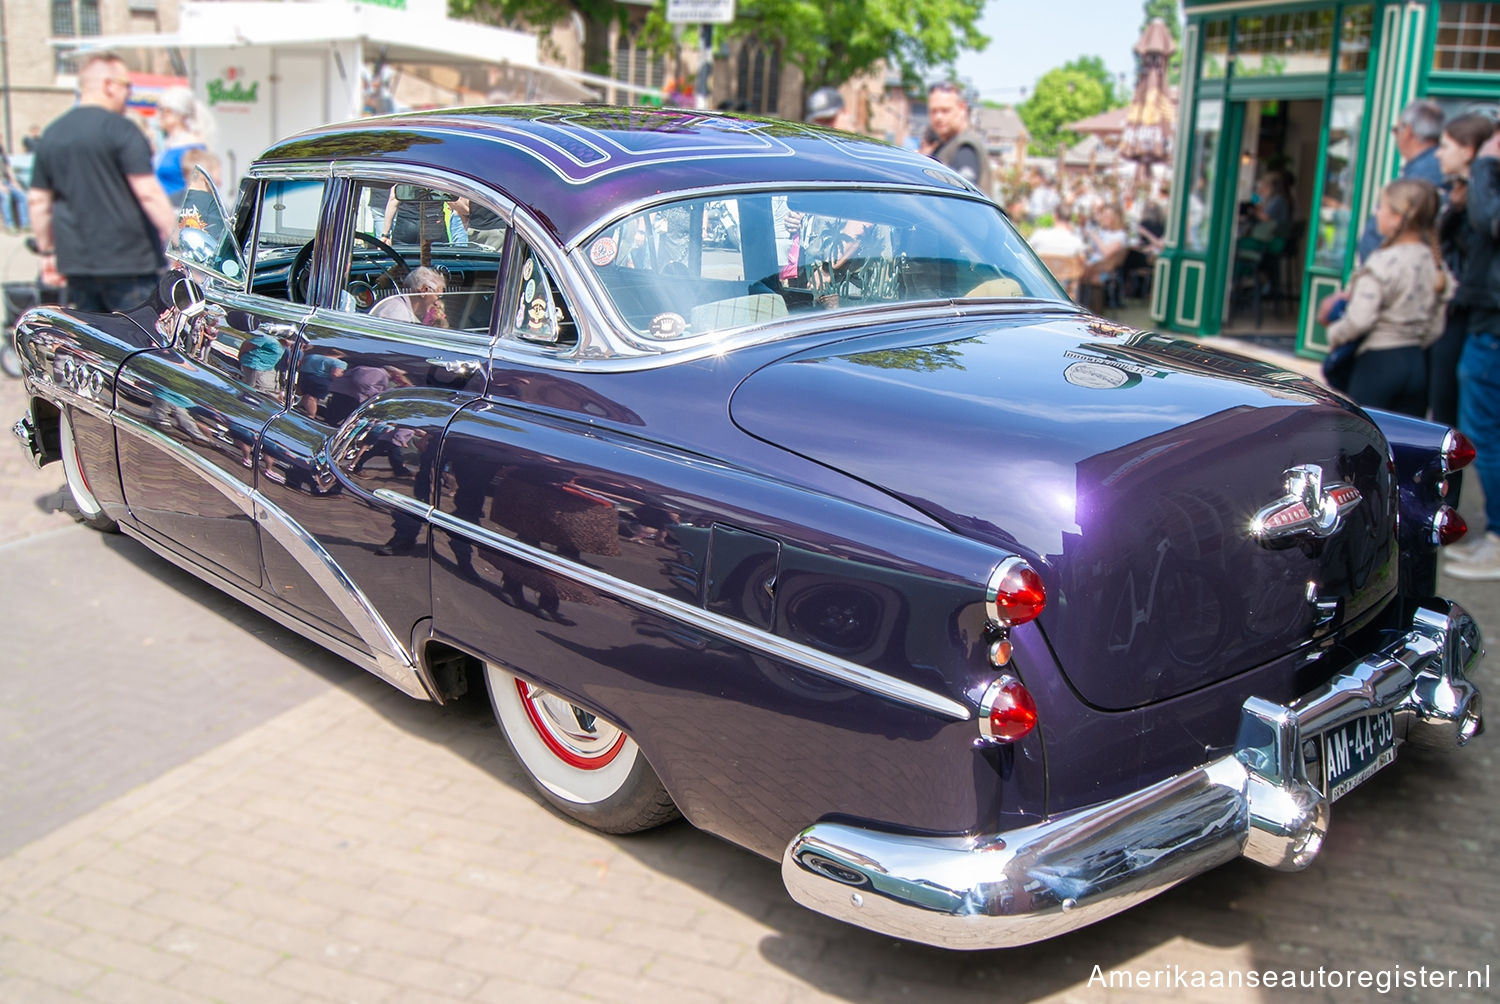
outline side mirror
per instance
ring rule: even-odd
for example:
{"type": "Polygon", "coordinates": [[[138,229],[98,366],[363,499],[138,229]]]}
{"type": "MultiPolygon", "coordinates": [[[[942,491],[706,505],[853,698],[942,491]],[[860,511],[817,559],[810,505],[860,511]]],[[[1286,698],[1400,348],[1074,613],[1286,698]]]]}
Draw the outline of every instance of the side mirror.
{"type": "Polygon", "coordinates": [[[171,295],[173,306],[182,320],[189,320],[203,313],[208,305],[201,287],[190,279],[180,278],[174,282],[171,288],[171,295]]]}

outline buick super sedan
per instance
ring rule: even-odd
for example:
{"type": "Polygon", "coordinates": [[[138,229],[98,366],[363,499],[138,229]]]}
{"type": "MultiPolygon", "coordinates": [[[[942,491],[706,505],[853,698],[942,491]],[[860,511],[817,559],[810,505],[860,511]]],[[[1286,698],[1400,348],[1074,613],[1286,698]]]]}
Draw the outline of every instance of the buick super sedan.
{"type": "Polygon", "coordinates": [[[112,316],[37,307],[18,326],[30,407],[14,430],[36,463],[59,461],[80,514],[97,529],[117,530],[421,700],[442,703],[486,687],[504,736],[545,801],[587,825],[623,834],[684,816],[694,825],[778,861],[788,894],[812,909],[889,935],[963,949],[1025,944],[1091,923],[1237,856],[1295,871],[1319,854],[1334,802],[1412,745],[1457,749],[1482,730],[1481,696],[1469,679],[1482,645],[1472,618],[1435,594],[1437,552],[1465,531],[1445,496],[1474,451],[1456,431],[1370,410],[1280,368],[1098,319],[1070,301],[991,200],[935,161],[856,136],[789,123],[674,110],[492,107],[369,119],[289,137],[252,164],[232,206],[199,177],[168,249],[174,263],[153,301],[112,316]]]}

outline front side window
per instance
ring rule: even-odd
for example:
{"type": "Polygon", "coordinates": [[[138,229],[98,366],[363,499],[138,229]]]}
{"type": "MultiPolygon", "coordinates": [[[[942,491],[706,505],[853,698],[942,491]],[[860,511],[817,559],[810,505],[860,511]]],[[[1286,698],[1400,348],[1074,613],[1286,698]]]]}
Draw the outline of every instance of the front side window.
{"type": "Polygon", "coordinates": [[[349,257],[344,261],[335,308],[403,323],[479,333],[490,331],[500,259],[506,233],[504,217],[490,206],[461,195],[408,184],[364,181],[354,184],[353,232],[349,257]],[[408,233],[402,219],[407,219],[416,233],[408,233]],[[433,236],[423,238],[427,227],[433,236]]]}
{"type": "Polygon", "coordinates": [[[314,242],[317,235],[321,208],[326,182],[312,179],[276,179],[264,182],[255,234],[251,245],[250,264],[252,275],[252,292],[305,304],[314,242]]]}
{"type": "Polygon", "coordinates": [[[583,243],[583,254],[626,324],[638,339],[666,348],[715,338],[723,332],[797,314],[851,309],[880,304],[995,297],[1065,298],[1052,278],[995,207],[984,202],[929,193],[822,190],[805,192],[736,194],[685,200],[646,209],[613,224],[583,243]]]}

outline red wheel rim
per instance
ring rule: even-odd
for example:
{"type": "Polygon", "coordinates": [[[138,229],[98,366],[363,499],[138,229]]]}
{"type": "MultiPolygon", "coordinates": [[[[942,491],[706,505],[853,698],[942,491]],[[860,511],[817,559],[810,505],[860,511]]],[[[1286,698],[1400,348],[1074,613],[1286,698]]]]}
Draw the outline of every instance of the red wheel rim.
{"type": "Polygon", "coordinates": [[[618,756],[628,737],[616,729],[617,735],[597,753],[588,753],[572,747],[565,742],[555,726],[537,705],[538,699],[549,698],[561,706],[564,702],[539,688],[535,688],[522,680],[516,679],[516,687],[526,714],[537,734],[548,748],[557,758],[570,766],[582,770],[598,770],[608,765],[618,756]]]}

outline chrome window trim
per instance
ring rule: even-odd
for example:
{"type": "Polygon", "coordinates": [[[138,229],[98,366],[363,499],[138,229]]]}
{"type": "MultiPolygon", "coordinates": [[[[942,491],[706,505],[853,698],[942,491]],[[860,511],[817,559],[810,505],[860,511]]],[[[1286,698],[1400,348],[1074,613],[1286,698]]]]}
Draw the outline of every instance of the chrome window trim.
{"type": "Polygon", "coordinates": [[[956,700],[713,612],[682,601],[457,518],[410,497],[382,488],[374,491],[375,497],[432,525],[553,573],[632,605],[649,609],[729,642],[745,646],[771,658],[787,662],[853,688],[956,721],[968,721],[972,710],[956,700]]]}
{"type": "Polygon", "coordinates": [[[720,341],[674,352],[637,353],[601,358],[523,356],[506,352],[503,342],[497,344],[493,360],[528,363],[562,371],[597,373],[614,372],[633,372],[664,368],[713,356],[723,355],[747,347],[784,341],[810,334],[825,333],[831,338],[844,338],[863,328],[946,318],[1032,314],[1041,320],[1057,316],[1076,316],[1088,313],[1081,306],[1065,301],[1012,298],[1002,302],[981,300],[965,301],[942,300],[911,304],[901,308],[877,306],[836,314],[837,324],[824,314],[804,315],[777,322],[740,328],[720,341]]]}
{"type": "Polygon", "coordinates": [[[310,577],[321,588],[370,649],[376,674],[411,696],[430,699],[414,661],[361,588],[309,532],[256,489],[157,430],[117,411],[113,416],[115,427],[166,453],[205,480],[283,546],[310,577]]]}

